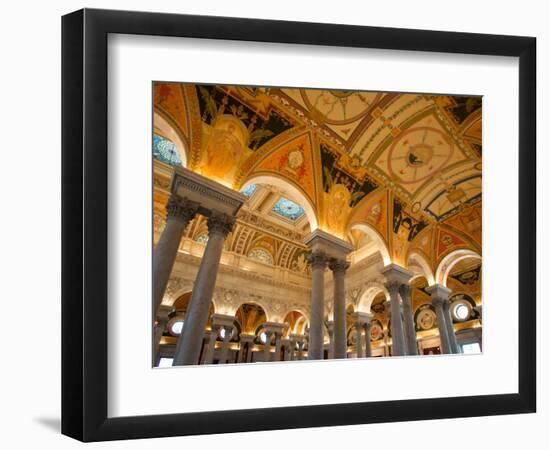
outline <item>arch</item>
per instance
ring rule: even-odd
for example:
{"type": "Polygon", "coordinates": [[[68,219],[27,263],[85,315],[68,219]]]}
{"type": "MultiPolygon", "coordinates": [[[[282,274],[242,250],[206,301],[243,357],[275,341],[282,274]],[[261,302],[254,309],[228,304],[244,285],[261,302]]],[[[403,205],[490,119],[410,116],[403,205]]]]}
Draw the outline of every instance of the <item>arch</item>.
{"type": "Polygon", "coordinates": [[[481,260],[481,256],[477,253],[472,250],[468,249],[457,249],[459,250],[452,251],[441,260],[437,268],[435,276],[435,282],[444,286],[446,286],[447,279],[451,269],[455,265],[460,261],[469,258],[473,258],[481,260]]]}
{"type": "Polygon", "coordinates": [[[381,254],[384,266],[392,263],[389,250],[385,240],[376,229],[369,224],[363,222],[353,223],[349,230],[357,229],[363,232],[369,236],[373,240],[381,254]]]}
{"type": "MultiPolygon", "coordinates": [[[[421,275],[427,280],[429,287],[435,283],[435,278],[431,266],[423,255],[417,251],[413,251],[407,256],[407,268],[410,269],[411,265],[417,265],[421,270],[421,275]]],[[[416,278],[416,276],[412,278],[416,278]]]]}
{"type": "Polygon", "coordinates": [[[283,323],[288,324],[287,334],[295,333],[296,334],[304,334],[305,330],[305,326],[308,324],[307,315],[297,308],[294,308],[286,312],[284,316],[283,323]],[[293,312],[295,317],[289,317],[293,312]],[[291,323],[293,318],[295,323],[291,323]]]}
{"type": "Polygon", "coordinates": [[[272,321],[271,320],[271,315],[267,307],[260,302],[256,300],[252,300],[246,299],[237,304],[237,305],[234,310],[235,311],[234,315],[236,315],[238,310],[244,305],[248,304],[249,305],[254,305],[262,309],[266,317],[266,322],[272,321]]]}
{"type": "Polygon", "coordinates": [[[179,151],[179,152],[183,167],[187,167],[188,155],[188,145],[186,139],[181,137],[179,133],[175,129],[156,109],[153,114],[154,115],[153,122],[154,127],[161,131],[163,135],[175,144],[179,151]]]}
{"type": "Polygon", "coordinates": [[[363,291],[358,300],[357,305],[356,311],[359,312],[370,313],[372,303],[377,295],[381,292],[385,295],[387,300],[391,299],[390,298],[389,293],[383,284],[379,282],[372,281],[366,284],[363,291]]]}
{"type": "Polygon", "coordinates": [[[310,230],[313,231],[318,228],[318,221],[316,212],[314,206],[302,190],[289,180],[272,175],[257,175],[252,177],[242,184],[238,191],[245,189],[252,184],[262,184],[275,186],[285,192],[285,194],[288,193],[289,199],[300,205],[303,208],[310,225],[310,230]]]}

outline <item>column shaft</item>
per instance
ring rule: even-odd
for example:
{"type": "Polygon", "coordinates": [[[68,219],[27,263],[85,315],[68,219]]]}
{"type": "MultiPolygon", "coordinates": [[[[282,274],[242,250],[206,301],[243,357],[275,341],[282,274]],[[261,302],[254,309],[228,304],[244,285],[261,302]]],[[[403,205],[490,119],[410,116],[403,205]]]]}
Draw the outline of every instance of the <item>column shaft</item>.
{"type": "Polygon", "coordinates": [[[231,338],[232,334],[232,327],[224,327],[222,328],[226,331],[225,332],[220,353],[220,357],[218,361],[218,364],[226,364],[227,360],[227,356],[229,347],[229,342],[231,338]]]}
{"type": "Polygon", "coordinates": [[[347,354],[346,316],[345,293],[345,273],[349,265],[345,260],[332,260],[330,264],[330,268],[333,272],[334,290],[334,306],[333,310],[334,316],[334,358],[346,358],[347,354]]]}
{"type": "Polygon", "coordinates": [[[443,308],[445,315],[445,319],[447,330],[448,335],[449,347],[452,353],[456,354],[460,353],[460,348],[457,341],[455,332],[454,330],[453,321],[450,309],[451,305],[449,300],[444,303],[443,308]]]}
{"type": "Polygon", "coordinates": [[[209,339],[205,354],[203,358],[203,364],[212,364],[213,362],[213,358],[215,350],[216,343],[218,331],[217,327],[213,327],[209,335],[209,339]]]}
{"type": "Polygon", "coordinates": [[[363,324],[355,324],[356,339],[357,353],[357,358],[364,358],[364,351],[362,341],[362,334],[363,324]]]}
{"type": "Polygon", "coordinates": [[[156,318],[158,309],[161,304],[176,257],[180,242],[184,231],[188,224],[196,215],[199,205],[198,203],[172,196],[168,202],[167,207],[167,217],[165,227],[155,248],[153,254],[153,319],[156,318]]]}
{"type": "Polygon", "coordinates": [[[372,357],[372,353],[371,332],[371,325],[372,324],[369,323],[365,324],[365,349],[366,357],[372,357]]]}
{"type": "Polygon", "coordinates": [[[411,289],[409,285],[402,284],[400,287],[400,293],[403,305],[403,321],[407,355],[418,355],[415,327],[411,301],[411,289]]]}
{"type": "Polygon", "coordinates": [[[190,365],[197,364],[202,338],[208,319],[208,315],[218,272],[224,241],[234,222],[234,218],[222,214],[212,213],[208,220],[209,237],[195,282],[183,330],[177,345],[174,360],[174,365],[190,365]]]}
{"type": "Polygon", "coordinates": [[[309,360],[318,360],[323,358],[324,298],[324,272],[326,265],[326,257],[322,252],[312,253],[310,259],[312,270],[311,304],[310,319],[308,357],[309,360]]]}
{"type": "Polygon", "coordinates": [[[435,298],[432,302],[435,308],[437,318],[439,334],[440,338],[441,349],[442,353],[447,354],[451,353],[451,350],[449,341],[447,325],[446,324],[445,313],[443,309],[443,303],[445,300],[439,298],[435,298]]]}
{"type": "Polygon", "coordinates": [[[270,357],[271,337],[272,333],[273,332],[265,330],[267,331],[264,331],[266,336],[266,341],[264,345],[264,362],[268,362],[272,359],[270,357]]]}
{"type": "Polygon", "coordinates": [[[394,281],[393,282],[385,283],[390,295],[391,321],[392,345],[392,356],[402,356],[406,354],[405,349],[405,345],[403,325],[401,314],[401,310],[399,294],[399,283],[394,281]]]}

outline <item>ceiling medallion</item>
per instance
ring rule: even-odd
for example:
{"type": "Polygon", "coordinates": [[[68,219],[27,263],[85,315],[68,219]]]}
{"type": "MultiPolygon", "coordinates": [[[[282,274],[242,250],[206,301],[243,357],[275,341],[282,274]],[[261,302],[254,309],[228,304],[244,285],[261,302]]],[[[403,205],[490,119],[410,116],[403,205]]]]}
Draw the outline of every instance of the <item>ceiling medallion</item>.
{"type": "Polygon", "coordinates": [[[403,184],[412,184],[425,180],[434,175],[447,164],[454,152],[454,147],[451,141],[441,130],[430,127],[415,127],[407,130],[401,134],[400,138],[395,141],[390,148],[387,163],[389,172],[391,179],[403,184]]]}

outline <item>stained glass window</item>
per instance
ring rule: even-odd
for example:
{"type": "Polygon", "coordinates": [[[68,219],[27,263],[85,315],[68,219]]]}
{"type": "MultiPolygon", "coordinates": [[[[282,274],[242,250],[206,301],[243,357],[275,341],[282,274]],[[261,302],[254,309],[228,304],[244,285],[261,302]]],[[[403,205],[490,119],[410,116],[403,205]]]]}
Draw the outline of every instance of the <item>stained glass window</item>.
{"type": "Polygon", "coordinates": [[[248,253],[248,257],[252,259],[256,260],[269,265],[273,265],[274,263],[273,256],[266,250],[262,248],[254,248],[248,253]]]}
{"type": "Polygon", "coordinates": [[[257,185],[255,184],[251,184],[241,191],[242,194],[249,198],[250,198],[255,191],[257,187],[257,185]]]}
{"type": "Polygon", "coordinates": [[[157,159],[168,164],[176,166],[182,164],[181,158],[178,150],[175,144],[171,141],[154,133],[153,138],[153,156],[157,159]]]}
{"type": "Polygon", "coordinates": [[[290,220],[295,221],[304,214],[304,209],[297,204],[283,197],[281,197],[277,202],[272,209],[272,211],[290,220]]]}

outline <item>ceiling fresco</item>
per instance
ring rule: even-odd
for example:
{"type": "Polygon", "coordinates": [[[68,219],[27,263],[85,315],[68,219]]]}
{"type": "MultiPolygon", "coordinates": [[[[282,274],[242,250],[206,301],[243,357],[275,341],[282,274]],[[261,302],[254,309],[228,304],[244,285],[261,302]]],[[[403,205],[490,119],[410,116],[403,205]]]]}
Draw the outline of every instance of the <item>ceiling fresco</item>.
{"type": "Polygon", "coordinates": [[[413,249],[423,254],[434,265],[452,249],[466,247],[481,252],[482,120],[482,99],[478,96],[385,93],[365,91],[254,87],[175,83],[156,83],[154,87],[154,110],[171,124],[189,147],[185,151],[188,168],[237,190],[247,185],[245,193],[250,198],[255,188],[247,182],[261,176],[286,181],[296,190],[282,193],[281,200],[289,202],[287,207],[273,208],[273,212],[293,221],[303,214],[304,200],[313,208],[319,227],[345,239],[355,224],[365,223],[381,236],[396,262],[403,261],[413,249]],[[291,203],[302,209],[299,214],[291,207],[291,203]]]}

